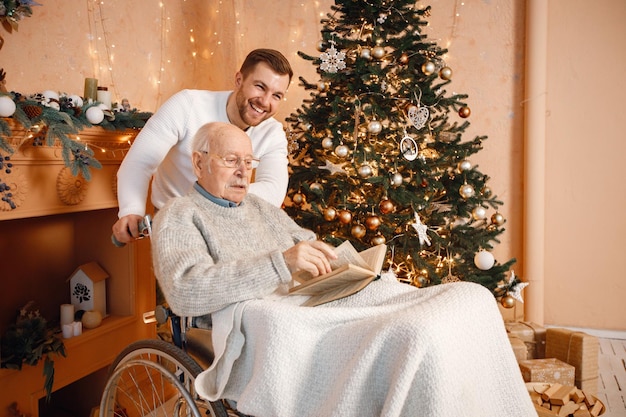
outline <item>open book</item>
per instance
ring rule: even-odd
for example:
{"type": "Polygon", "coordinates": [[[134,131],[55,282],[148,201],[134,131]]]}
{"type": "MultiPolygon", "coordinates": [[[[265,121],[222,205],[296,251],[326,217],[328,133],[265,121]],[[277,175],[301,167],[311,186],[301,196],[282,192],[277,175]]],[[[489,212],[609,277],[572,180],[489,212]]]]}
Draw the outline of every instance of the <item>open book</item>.
{"type": "Polygon", "coordinates": [[[330,261],[332,272],[315,277],[305,271],[299,271],[291,277],[300,284],[290,289],[289,294],[311,295],[310,299],[305,302],[303,306],[315,306],[354,294],[365,287],[379,275],[385,258],[387,245],[377,245],[360,252],[355,249],[349,241],[345,241],[334,250],[338,258],[330,261]]]}

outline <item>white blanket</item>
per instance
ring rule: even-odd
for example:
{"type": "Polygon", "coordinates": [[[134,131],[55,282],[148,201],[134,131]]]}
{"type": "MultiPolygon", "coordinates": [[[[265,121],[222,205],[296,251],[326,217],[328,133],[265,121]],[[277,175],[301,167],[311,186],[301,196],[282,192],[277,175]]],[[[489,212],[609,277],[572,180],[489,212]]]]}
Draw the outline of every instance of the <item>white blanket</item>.
{"type": "Polygon", "coordinates": [[[358,294],[319,307],[301,307],[292,303],[297,299],[289,298],[284,302],[273,300],[253,300],[230,306],[213,315],[215,362],[196,379],[196,389],[201,396],[208,399],[227,398],[238,401],[238,411],[258,417],[348,416],[471,417],[527,417],[536,415],[523,381],[494,298],[483,286],[470,283],[454,283],[419,289],[391,280],[382,279],[374,282],[358,294]]]}

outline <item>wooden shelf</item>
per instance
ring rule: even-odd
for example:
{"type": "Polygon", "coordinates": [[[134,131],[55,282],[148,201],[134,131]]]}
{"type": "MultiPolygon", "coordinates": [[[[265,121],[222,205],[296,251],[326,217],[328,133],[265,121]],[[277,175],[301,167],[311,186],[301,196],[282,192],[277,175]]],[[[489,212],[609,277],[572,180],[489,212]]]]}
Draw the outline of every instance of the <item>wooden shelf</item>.
{"type": "MultiPolygon", "coordinates": [[[[13,125],[11,142],[17,150],[11,157],[12,173],[0,175],[1,180],[13,186],[16,193],[17,207],[12,210],[3,201],[0,207],[0,227],[2,231],[0,251],[3,255],[3,280],[0,295],[0,335],[14,321],[17,310],[32,299],[50,324],[59,322],[59,305],[69,302],[69,276],[78,265],[96,260],[108,273],[107,286],[107,315],[96,329],[85,329],[80,336],[64,339],[67,357],[53,356],[55,364],[54,391],[76,385],[85,392],[91,388],[86,384],[72,384],[107,367],[121,350],[134,341],[157,336],[155,324],[143,324],[142,313],[154,309],[156,283],[152,274],[149,240],[144,240],[122,248],[115,248],[110,242],[111,227],[117,216],[115,173],[137,131],[110,131],[93,127],[80,133],[80,140],[93,148],[102,165],[102,169],[93,169],[91,181],[67,176],[59,148],[42,146],[34,147],[28,138],[30,132],[13,125]]],[[[15,401],[22,414],[39,417],[39,400],[44,397],[43,360],[36,366],[24,365],[21,371],[0,369],[0,408],[5,409],[15,401]]]]}

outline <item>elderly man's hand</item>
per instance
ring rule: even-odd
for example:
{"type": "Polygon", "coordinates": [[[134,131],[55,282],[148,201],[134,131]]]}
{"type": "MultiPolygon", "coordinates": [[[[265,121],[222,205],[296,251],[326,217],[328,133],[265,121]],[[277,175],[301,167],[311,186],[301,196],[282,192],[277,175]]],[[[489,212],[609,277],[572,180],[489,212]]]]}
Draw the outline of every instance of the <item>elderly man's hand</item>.
{"type": "Polygon", "coordinates": [[[292,274],[299,271],[306,271],[315,276],[331,272],[331,268],[329,260],[338,258],[334,251],[333,247],[321,241],[303,241],[290,248],[283,253],[285,261],[289,269],[292,274]]]}

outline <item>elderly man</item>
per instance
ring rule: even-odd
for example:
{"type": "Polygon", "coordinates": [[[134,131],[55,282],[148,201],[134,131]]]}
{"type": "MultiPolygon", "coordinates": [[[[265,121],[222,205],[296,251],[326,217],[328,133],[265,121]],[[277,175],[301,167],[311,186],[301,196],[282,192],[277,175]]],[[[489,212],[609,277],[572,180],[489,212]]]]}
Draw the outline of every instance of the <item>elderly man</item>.
{"type": "Polygon", "coordinates": [[[215,362],[196,379],[196,392],[208,399],[227,398],[236,401],[240,412],[257,416],[429,416],[523,417],[536,415],[522,379],[493,296],[484,287],[471,283],[446,284],[422,290],[398,282],[387,275],[353,295],[318,307],[301,307],[307,297],[286,295],[293,273],[302,269],[316,275],[330,271],[329,260],[335,256],[331,247],[317,240],[312,232],[300,227],[280,209],[247,192],[255,158],[247,135],[230,124],[212,123],[201,127],[194,140],[192,162],[198,180],[190,194],[170,200],[154,219],[152,242],[155,272],[172,311],[183,316],[212,315],[215,362]]]}

